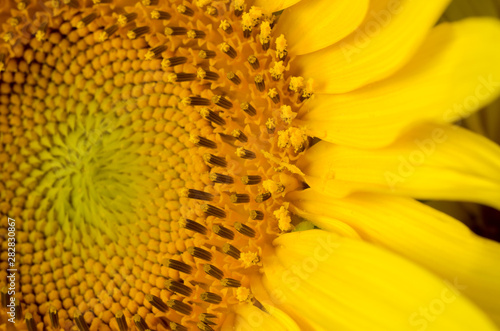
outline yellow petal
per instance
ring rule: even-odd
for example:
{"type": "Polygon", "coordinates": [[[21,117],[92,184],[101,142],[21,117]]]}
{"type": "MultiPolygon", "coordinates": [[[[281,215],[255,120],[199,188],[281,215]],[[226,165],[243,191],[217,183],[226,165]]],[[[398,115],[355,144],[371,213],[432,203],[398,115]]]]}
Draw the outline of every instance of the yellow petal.
{"type": "Polygon", "coordinates": [[[500,263],[500,244],[480,237],[474,234],[462,223],[434,209],[412,199],[371,193],[358,193],[342,199],[335,199],[311,189],[288,195],[293,211],[306,218],[322,228],[337,233],[337,222],[342,222],[354,229],[363,239],[391,250],[406,258],[415,262],[443,278],[454,282],[461,291],[495,319],[500,326],[500,263]]]}
{"type": "Polygon", "coordinates": [[[275,0],[271,1],[267,0],[257,0],[254,2],[254,6],[260,7],[266,11],[266,12],[271,13],[279,11],[287,8],[301,1],[302,0],[275,0]]]}
{"type": "Polygon", "coordinates": [[[311,230],[282,235],[275,240],[276,250],[275,257],[264,260],[264,284],[278,305],[291,315],[306,318],[326,330],[371,330],[398,331],[422,329],[431,330],[497,330],[485,315],[453,286],[411,263],[391,253],[364,242],[335,236],[321,230],[311,230]]]}
{"type": "Polygon", "coordinates": [[[389,0],[373,0],[364,21],[359,28],[350,35],[332,46],[313,53],[297,57],[294,63],[297,67],[302,69],[300,73],[303,77],[314,78],[319,92],[326,93],[338,93],[350,91],[373,82],[378,81],[391,75],[409,61],[418,48],[449,2],[449,0],[437,0],[424,2],[408,0],[397,1],[389,0]]]}
{"type": "Polygon", "coordinates": [[[471,132],[451,125],[426,125],[415,129],[388,147],[375,150],[363,150],[321,142],[313,146],[297,164],[306,175],[306,179],[309,186],[333,196],[341,197],[355,191],[374,192],[381,192],[424,199],[473,201],[500,209],[500,147],[487,139],[471,132]]]}
{"type": "Polygon", "coordinates": [[[258,331],[262,330],[285,331],[300,331],[300,329],[290,316],[272,305],[263,304],[264,308],[266,312],[250,304],[242,304],[236,308],[235,331],[249,331],[254,330],[258,331]]]}
{"type": "Polygon", "coordinates": [[[278,35],[282,33],[285,35],[290,53],[297,55],[313,52],[331,45],[348,35],[358,27],[365,17],[369,4],[369,0],[346,0],[326,1],[304,0],[299,3],[287,9],[280,18],[277,25],[278,35]]]}
{"type": "Polygon", "coordinates": [[[401,132],[419,123],[430,121],[441,123],[452,122],[467,116],[494,100],[500,93],[500,36],[500,22],[492,19],[470,19],[452,24],[442,24],[436,27],[411,62],[390,78],[355,91],[339,95],[316,95],[314,99],[306,103],[307,111],[299,118],[308,129],[309,134],[334,143],[365,148],[381,147],[393,142],[401,132]]]}

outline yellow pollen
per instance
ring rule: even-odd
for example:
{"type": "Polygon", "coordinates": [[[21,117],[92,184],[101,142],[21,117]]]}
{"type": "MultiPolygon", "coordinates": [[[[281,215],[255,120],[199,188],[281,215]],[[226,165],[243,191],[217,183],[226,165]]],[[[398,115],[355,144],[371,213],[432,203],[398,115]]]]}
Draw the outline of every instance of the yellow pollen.
{"type": "Polygon", "coordinates": [[[204,79],[206,76],[206,71],[202,68],[201,67],[197,69],[197,77],[201,79],[204,79]]]}
{"type": "Polygon", "coordinates": [[[137,34],[133,31],[131,30],[127,32],[127,37],[132,40],[137,38],[137,34]]]}
{"type": "Polygon", "coordinates": [[[279,193],[283,192],[284,188],[281,184],[274,181],[274,180],[268,179],[270,180],[265,180],[263,183],[263,188],[267,191],[273,193],[279,193]]]}
{"type": "Polygon", "coordinates": [[[219,28],[220,28],[225,31],[231,27],[230,23],[226,20],[222,20],[220,23],[219,28]]]}
{"type": "Polygon", "coordinates": [[[27,5],[26,2],[22,1],[18,3],[17,6],[18,10],[23,11],[21,10],[25,10],[27,5]]]}
{"type": "Polygon", "coordinates": [[[278,131],[278,147],[283,148],[285,148],[289,146],[290,144],[290,140],[289,131],[287,130],[282,130],[278,131]]]}
{"type": "Polygon", "coordinates": [[[12,40],[13,39],[13,35],[12,32],[8,32],[3,35],[3,40],[6,42],[8,42],[12,40]]]}
{"type": "Polygon", "coordinates": [[[119,15],[117,21],[121,26],[125,26],[128,22],[127,17],[123,15],[119,15]]]}
{"type": "Polygon", "coordinates": [[[220,44],[219,47],[223,52],[227,52],[229,51],[231,47],[228,43],[224,42],[220,44]]]}
{"type": "Polygon", "coordinates": [[[287,43],[285,38],[283,34],[282,34],[277,38],[276,39],[276,50],[278,58],[283,58],[286,54],[287,43]]]}
{"type": "Polygon", "coordinates": [[[211,4],[212,2],[212,0],[197,0],[196,3],[197,6],[201,8],[211,4]]]}
{"type": "Polygon", "coordinates": [[[267,95],[271,98],[273,98],[277,96],[278,94],[277,89],[275,88],[270,88],[267,93],[267,95]]]}
{"type": "Polygon", "coordinates": [[[270,42],[271,34],[271,27],[269,22],[267,21],[263,21],[260,25],[260,30],[259,39],[262,44],[266,44],[266,43],[270,42]]]}
{"type": "Polygon", "coordinates": [[[40,30],[36,32],[36,34],[35,38],[39,41],[43,41],[45,39],[46,35],[44,31],[40,31],[40,30]]]}
{"type": "Polygon", "coordinates": [[[313,89],[314,81],[313,79],[308,79],[305,87],[302,92],[302,97],[306,99],[311,97],[313,93],[313,89]]]}
{"type": "Polygon", "coordinates": [[[274,65],[269,71],[272,77],[277,80],[281,79],[281,78],[283,74],[286,69],[284,65],[283,66],[283,61],[277,61],[279,62],[275,62],[274,65]]]}
{"type": "Polygon", "coordinates": [[[160,17],[160,12],[157,10],[153,10],[152,12],[151,10],[150,16],[151,14],[151,18],[155,19],[159,19],[160,17]]]}
{"type": "Polygon", "coordinates": [[[287,232],[292,230],[293,229],[293,225],[291,223],[291,218],[288,210],[289,204],[288,202],[284,202],[280,209],[273,212],[274,217],[278,220],[278,225],[280,230],[284,232],[287,232]]]}
{"type": "Polygon", "coordinates": [[[238,157],[244,157],[246,155],[245,150],[246,149],[242,147],[238,147],[240,148],[237,148],[235,152],[238,157]]]}
{"type": "Polygon", "coordinates": [[[291,124],[292,120],[298,115],[295,113],[294,113],[289,105],[282,105],[280,108],[280,115],[282,120],[287,124],[291,124]]]}
{"type": "Polygon", "coordinates": [[[236,297],[238,301],[243,302],[249,302],[252,298],[253,296],[248,288],[241,286],[243,287],[238,287],[236,291],[236,297]]]}
{"type": "Polygon", "coordinates": [[[19,18],[15,17],[13,17],[9,19],[9,24],[14,27],[18,25],[19,25],[20,21],[19,18]]]}
{"type": "Polygon", "coordinates": [[[153,51],[149,50],[144,56],[145,60],[150,60],[154,59],[156,55],[155,54],[153,51]]]}
{"type": "Polygon", "coordinates": [[[245,0],[235,0],[234,3],[235,9],[240,10],[240,11],[244,10],[245,2],[245,0]]]}
{"type": "Polygon", "coordinates": [[[299,76],[297,77],[293,76],[290,78],[289,89],[295,92],[299,92],[304,86],[304,78],[299,76]]]}
{"type": "Polygon", "coordinates": [[[272,131],[276,128],[276,124],[274,119],[273,118],[269,118],[266,122],[266,124],[265,124],[267,129],[272,131]]]}
{"type": "Polygon", "coordinates": [[[254,252],[242,252],[240,255],[240,260],[245,268],[248,268],[258,264],[260,261],[258,254],[254,252]]]}
{"type": "Polygon", "coordinates": [[[102,31],[99,36],[99,41],[102,42],[106,41],[109,37],[107,32],[106,31],[102,31]]]}
{"type": "Polygon", "coordinates": [[[307,140],[307,135],[304,130],[305,129],[292,127],[288,129],[289,140],[290,142],[296,153],[297,152],[303,148],[307,140]]]}

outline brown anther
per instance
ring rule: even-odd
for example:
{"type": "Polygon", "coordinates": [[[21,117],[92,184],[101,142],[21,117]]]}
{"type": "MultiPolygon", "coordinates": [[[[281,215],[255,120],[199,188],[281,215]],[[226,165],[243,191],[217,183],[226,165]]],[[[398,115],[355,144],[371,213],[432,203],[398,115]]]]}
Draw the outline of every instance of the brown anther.
{"type": "Polygon", "coordinates": [[[265,84],[263,76],[259,74],[260,75],[255,76],[254,81],[257,88],[260,92],[264,91],[265,87],[265,84]]]}
{"type": "Polygon", "coordinates": [[[236,139],[236,138],[231,135],[228,135],[223,133],[219,133],[219,135],[222,141],[227,144],[232,145],[230,146],[237,147],[234,145],[237,140],[236,139]]]}
{"type": "Polygon", "coordinates": [[[129,13],[122,15],[119,16],[119,23],[122,25],[126,25],[126,24],[131,22],[135,20],[138,16],[138,14],[134,12],[130,13],[129,13]]]}
{"type": "Polygon", "coordinates": [[[101,39],[105,39],[104,40],[111,37],[117,30],[118,32],[119,27],[117,25],[113,25],[108,28],[104,30],[101,36],[101,39]]]}
{"type": "Polygon", "coordinates": [[[240,104],[241,109],[246,113],[251,116],[257,115],[256,114],[256,109],[250,104],[246,102],[244,102],[240,104]]]}
{"type": "Polygon", "coordinates": [[[218,15],[218,11],[216,7],[209,5],[208,5],[205,12],[209,15],[215,17],[218,15]]]}
{"type": "MultiPolygon", "coordinates": [[[[161,54],[167,50],[169,48],[165,45],[161,45],[151,49],[145,54],[145,58],[146,60],[150,60],[161,57],[161,54]]],[[[176,75],[191,75],[189,74],[185,74],[180,73],[176,75]]]]}
{"type": "Polygon", "coordinates": [[[193,292],[193,290],[187,286],[179,282],[174,280],[169,279],[165,281],[165,286],[168,290],[179,294],[185,296],[190,296],[193,292]]]}
{"type": "Polygon", "coordinates": [[[203,204],[199,206],[203,212],[209,216],[213,216],[219,218],[225,218],[226,216],[226,214],[224,210],[218,207],[208,204],[203,204]]]}
{"type": "Polygon", "coordinates": [[[169,328],[173,331],[188,331],[188,328],[179,324],[175,322],[171,321],[169,324],[169,328]]]}
{"type": "Polygon", "coordinates": [[[49,317],[51,324],[52,328],[56,329],[60,328],[59,317],[57,309],[55,307],[51,306],[49,309],[49,317]]]}
{"type": "Polygon", "coordinates": [[[234,232],[231,230],[221,225],[213,225],[212,230],[215,234],[221,237],[229,240],[233,240],[234,238],[234,232]]]}
{"type": "Polygon", "coordinates": [[[247,136],[240,130],[238,129],[236,129],[232,131],[231,135],[237,139],[237,140],[241,142],[246,143],[248,140],[247,136]]]}
{"type": "Polygon", "coordinates": [[[80,331],[89,331],[89,328],[83,317],[83,315],[79,310],[75,310],[74,315],[74,321],[76,325],[80,331]]]}
{"type": "Polygon", "coordinates": [[[156,10],[152,10],[150,14],[152,19],[163,20],[167,20],[171,18],[171,16],[168,12],[156,10]]]}
{"type": "MultiPolygon", "coordinates": [[[[200,109],[200,113],[201,117],[202,117],[208,121],[215,123],[213,124],[221,125],[225,125],[226,123],[226,121],[216,113],[205,107],[200,109]]],[[[210,100],[207,101],[210,102],[210,100]]]]}
{"type": "Polygon", "coordinates": [[[88,15],[84,17],[83,17],[77,25],[78,28],[82,28],[85,26],[86,26],[96,19],[98,17],[97,13],[92,13],[88,15]]]}
{"type": "Polygon", "coordinates": [[[276,126],[275,120],[273,118],[269,118],[266,122],[266,127],[269,134],[273,134],[275,132],[276,126]]]}
{"type": "Polygon", "coordinates": [[[197,258],[202,259],[207,261],[211,261],[212,257],[212,253],[204,249],[197,247],[189,247],[187,250],[191,255],[197,258]]]}
{"type": "Polygon", "coordinates": [[[185,263],[183,262],[171,259],[166,259],[164,260],[163,261],[163,265],[164,264],[169,268],[182,272],[186,274],[190,274],[191,273],[193,268],[185,263]]]}
{"type": "Polygon", "coordinates": [[[202,331],[214,331],[214,329],[209,325],[203,322],[198,322],[197,325],[198,329],[202,331]]]}
{"type": "Polygon", "coordinates": [[[16,297],[14,305],[15,313],[15,317],[18,322],[22,317],[22,307],[20,301],[16,297]]]}
{"type": "Polygon", "coordinates": [[[230,278],[225,278],[221,280],[221,285],[225,287],[233,287],[238,288],[236,287],[241,287],[241,282],[238,280],[230,278]]]}
{"type": "Polygon", "coordinates": [[[212,98],[212,102],[217,105],[223,108],[228,109],[229,109],[233,107],[233,104],[223,96],[218,95],[214,95],[212,98]]]}
{"type": "Polygon", "coordinates": [[[238,6],[240,7],[235,7],[234,12],[235,16],[239,17],[240,16],[242,15],[244,11],[244,7],[242,6],[238,6]]]}
{"type": "Polygon", "coordinates": [[[194,10],[184,5],[180,5],[178,6],[177,7],[177,11],[181,14],[188,16],[193,16],[194,14],[194,10]]]}
{"type": "Polygon", "coordinates": [[[25,323],[27,327],[28,331],[37,331],[37,329],[35,321],[33,316],[30,312],[26,312],[25,317],[25,323]]]}
{"type": "Polygon", "coordinates": [[[193,310],[191,306],[185,303],[178,300],[168,300],[167,303],[168,307],[182,314],[187,315],[191,314],[192,310],[193,310]]]}
{"type": "Polygon", "coordinates": [[[268,313],[264,306],[254,297],[251,300],[253,305],[259,309],[267,313],[268,313]]]}
{"type": "Polygon", "coordinates": [[[126,331],[129,329],[126,320],[125,315],[124,315],[122,310],[120,310],[116,312],[115,317],[120,331],[126,331]]]}
{"type": "Polygon", "coordinates": [[[162,312],[166,312],[168,309],[168,307],[162,299],[158,297],[151,294],[147,294],[145,297],[146,300],[153,306],[162,312]]]}
{"type": "Polygon", "coordinates": [[[215,325],[217,324],[209,319],[212,319],[217,317],[217,316],[213,314],[207,313],[201,313],[199,316],[199,320],[204,323],[210,325],[215,325]]]}
{"type": "Polygon", "coordinates": [[[254,55],[250,55],[248,58],[248,61],[252,68],[255,70],[259,69],[260,64],[259,63],[258,59],[254,55]]]}
{"type": "Polygon", "coordinates": [[[196,96],[192,96],[192,97],[183,98],[182,103],[186,105],[197,106],[207,106],[211,104],[210,100],[208,99],[196,96]]]}
{"type": "Polygon", "coordinates": [[[286,58],[288,54],[287,50],[284,50],[281,55],[278,56],[278,59],[281,61],[285,61],[286,58]]]}
{"type": "Polygon", "coordinates": [[[185,225],[183,227],[189,230],[197,232],[203,235],[206,235],[207,233],[207,228],[201,224],[196,222],[189,219],[182,219],[181,218],[180,223],[185,225]]]}
{"type": "Polygon", "coordinates": [[[166,58],[162,60],[162,66],[165,67],[172,67],[183,64],[187,62],[187,58],[185,57],[173,57],[169,58],[166,58]]]}
{"type": "Polygon", "coordinates": [[[214,167],[218,166],[219,167],[225,167],[227,166],[227,162],[225,159],[225,158],[217,156],[214,155],[209,153],[205,153],[203,156],[203,158],[207,164],[214,167]]]}
{"type": "Polygon", "coordinates": [[[140,26],[142,27],[137,27],[127,32],[127,37],[132,40],[141,37],[141,36],[150,32],[150,27],[146,26],[140,26]]]}
{"type": "Polygon", "coordinates": [[[251,36],[252,31],[251,28],[247,28],[249,29],[243,29],[243,34],[244,38],[248,38],[247,39],[251,36]]]}
{"type": "Polygon", "coordinates": [[[79,8],[79,4],[77,0],[64,0],[64,3],[70,7],[75,8],[79,8]]]}
{"type": "Polygon", "coordinates": [[[218,78],[219,80],[219,76],[216,72],[208,71],[207,71],[202,68],[198,68],[197,73],[198,78],[202,79],[216,81],[218,78]]]}
{"type": "Polygon", "coordinates": [[[213,182],[215,183],[226,184],[233,184],[234,182],[233,178],[227,175],[222,174],[218,173],[212,173],[209,175],[209,179],[213,182]]]}
{"type": "Polygon", "coordinates": [[[248,203],[250,200],[250,196],[247,194],[242,194],[232,193],[230,197],[232,203],[248,203]]]}
{"type": "Polygon", "coordinates": [[[204,147],[211,149],[215,149],[217,147],[216,143],[206,138],[199,136],[192,136],[190,140],[198,146],[203,147],[204,147]]]}
{"type": "Polygon", "coordinates": [[[266,51],[270,48],[270,42],[268,41],[262,44],[262,48],[265,52],[266,51]]]}
{"type": "Polygon", "coordinates": [[[169,27],[167,26],[164,31],[165,35],[170,36],[184,35],[187,33],[187,29],[183,27],[169,27]]]}
{"type": "Polygon", "coordinates": [[[7,308],[7,304],[9,304],[9,300],[8,291],[7,287],[2,287],[1,291],[0,289],[1,306],[5,308],[7,308]]]}
{"type": "Polygon", "coordinates": [[[234,226],[237,231],[246,236],[251,238],[255,237],[256,234],[255,230],[254,230],[248,226],[239,222],[235,222],[234,226]]]}
{"type": "Polygon", "coordinates": [[[222,297],[220,295],[210,292],[205,292],[200,295],[200,299],[206,302],[214,304],[218,304],[222,301],[222,297]]]}
{"type": "Polygon", "coordinates": [[[241,79],[233,72],[231,71],[227,73],[226,77],[236,85],[239,85],[241,83],[241,79]]]}
{"type": "Polygon", "coordinates": [[[195,30],[193,29],[187,32],[187,37],[193,39],[198,39],[206,37],[206,35],[203,31],[199,30],[195,30]]]}
{"type": "Polygon", "coordinates": [[[256,158],[256,154],[252,151],[246,149],[242,147],[238,147],[240,148],[237,148],[236,153],[237,156],[243,159],[254,159],[256,158]]]}
{"type": "Polygon", "coordinates": [[[241,252],[235,247],[230,244],[227,243],[223,245],[222,249],[224,253],[232,257],[237,260],[241,257],[240,256],[241,252]]]}
{"type": "Polygon", "coordinates": [[[138,331],[144,331],[148,329],[149,328],[145,321],[139,314],[135,314],[132,319],[138,331]]]}
{"type": "Polygon", "coordinates": [[[233,31],[233,29],[230,23],[226,20],[222,20],[219,26],[226,34],[231,34],[233,31]]]}
{"type": "Polygon", "coordinates": [[[237,53],[235,49],[227,43],[225,42],[220,45],[220,49],[221,49],[223,53],[227,54],[229,57],[234,59],[237,55],[237,53]]]}
{"type": "Polygon", "coordinates": [[[224,276],[224,275],[223,271],[216,267],[210,264],[204,264],[203,269],[207,274],[219,280],[221,280],[224,276]]]}
{"type": "Polygon", "coordinates": [[[169,82],[181,82],[194,81],[197,77],[197,75],[192,73],[171,73],[168,78],[169,82]]]}
{"type": "Polygon", "coordinates": [[[207,50],[200,50],[198,54],[199,57],[203,59],[207,59],[215,57],[216,54],[215,51],[207,50]]]}
{"type": "Polygon", "coordinates": [[[154,6],[158,5],[159,1],[160,0],[142,0],[142,4],[145,6],[154,6]]]}
{"type": "Polygon", "coordinates": [[[271,198],[271,193],[267,192],[266,193],[262,193],[257,195],[255,199],[255,202],[260,203],[266,201],[270,198],[271,198]]]}
{"type": "Polygon", "coordinates": [[[250,218],[253,220],[263,220],[264,216],[264,213],[262,211],[256,210],[251,210],[250,213],[250,218]]]}
{"type": "Polygon", "coordinates": [[[255,185],[260,183],[262,179],[262,177],[257,175],[249,175],[241,177],[243,184],[248,185],[255,185]]]}
{"type": "Polygon", "coordinates": [[[268,90],[268,97],[276,104],[280,102],[280,96],[278,92],[275,88],[272,88],[268,90]]]}

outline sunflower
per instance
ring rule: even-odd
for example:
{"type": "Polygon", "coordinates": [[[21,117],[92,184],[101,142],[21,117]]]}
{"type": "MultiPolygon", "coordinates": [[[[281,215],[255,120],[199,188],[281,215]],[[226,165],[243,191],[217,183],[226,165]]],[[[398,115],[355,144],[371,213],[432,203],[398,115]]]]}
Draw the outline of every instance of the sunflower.
{"type": "Polygon", "coordinates": [[[499,94],[500,23],[493,19],[472,19],[434,26],[449,1],[437,0],[424,3],[409,0],[309,1],[245,1],[79,0],[23,1],[1,3],[2,39],[0,46],[0,92],[2,253],[0,273],[1,327],[34,330],[440,330],[496,330],[500,325],[500,245],[475,235],[459,222],[413,199],[469,200],[500,208],[500,147],[485,138],[452,124],[494,100],[499,94]]]}

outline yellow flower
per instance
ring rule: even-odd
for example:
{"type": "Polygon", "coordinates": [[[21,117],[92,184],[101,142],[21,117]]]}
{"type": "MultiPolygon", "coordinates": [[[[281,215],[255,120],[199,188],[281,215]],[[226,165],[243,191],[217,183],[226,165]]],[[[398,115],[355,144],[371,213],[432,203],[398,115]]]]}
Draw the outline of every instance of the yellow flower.
{"type": "Polygon", "coordinates": [[[68,0],[20,1],[1,3],[2,40],[0,44],[0,104],[2,249],[0,271],[1,327],[34,330],[196,330],[496,330],[500,323],[500,245],[476,236],[458,222],[412,198],[474,201],[500,208],[500,146],[451,124],[493,101],[499,94],[500,23],[492,19],[472,19],[433,27],[450,1],[437,0],[424,3],[410,0],[256,1],[68,0]]]}

